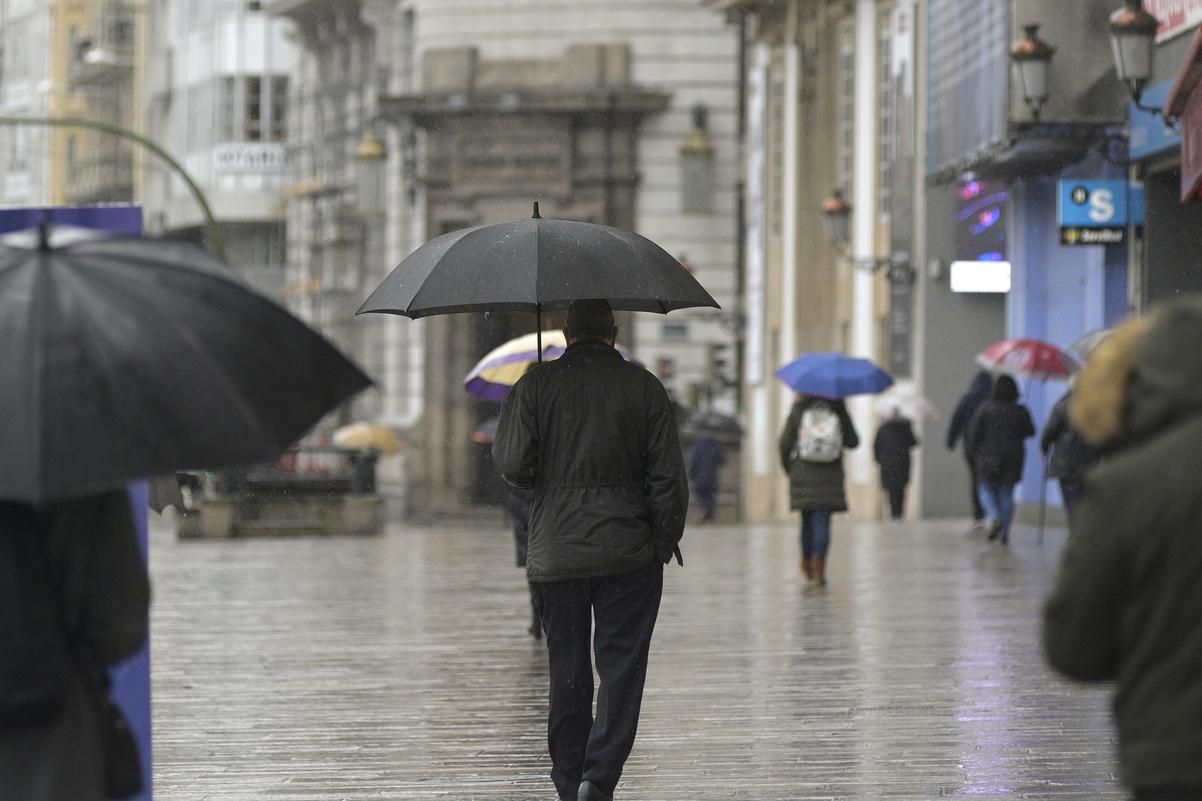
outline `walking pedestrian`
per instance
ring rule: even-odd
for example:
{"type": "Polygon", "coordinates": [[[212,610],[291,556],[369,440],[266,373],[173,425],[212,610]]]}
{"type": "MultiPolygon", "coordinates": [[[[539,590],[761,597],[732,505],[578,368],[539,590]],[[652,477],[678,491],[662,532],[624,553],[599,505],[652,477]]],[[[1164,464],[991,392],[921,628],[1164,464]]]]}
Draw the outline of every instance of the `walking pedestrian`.
{"type": "Polygon", "coordinates": [[[801,570],[807,579],[822,587],[826,584],[825,567],[830,544],[832,514],[848,509],[844,485],[843,450],[858,448],[859,438],[843,401],[799,394],[786,421],[779,440],[779,449],[782,466],[789,477],[791,509],[801,511],[801,570]]]}
{"type": "Polygon", "coordinates": [[[137,770],[137,765],[105,763],[106,748],[107,668],[135,654],[147,639],[149,583],[136,536],[129,495],[121,490],[40,507],[0,501],[0,674],[0,797],[25,801],[100,801],[109,797],[105,774],[122,768],[137,770]]]}
{"type": "Polygon", "coordinates": [[[721,466],[726,462],[726,451],[718,440],[709,435],[702,435],[694,444],[690,452],[688,474],[691,484],[691,490],[700,508],[699,523],[703,524],[713,522],[716,511],[716,500],[719,487],[719,474],[721,466]]]}
{"type": "Polygon", "coordinates": [[[1054,406],[1041,437],[1041,450],[1048,462],[1048,477],[1058,480],[1066,512],[1071,515],[1082,490],[1084,476],[1101,458],[1100,451],[1083,438],[1071,422],[1068,411],[1072,396],[1071,387],[1054,406]]]}
{"type": "Polygon", "coordinates": [[[874,457],[879,466],[881,484],[889,499],[891,520],[901,520],[904,516],[905,494],[911,475],[911,450],[919,444],[912,427],[911,421],[901,415],[900,410],[895,410],[892,417],[881,425],[874,440],[874,457]]]}
{"type": "Polygon", "coordinates": [[[1043,612],[1043,644],[1049,664],[1068,677],[1088,682],[1115,681],[1113,713],[1117,728],[1120,775],[1138,801],[1195,801],[1202,798],[1202,583],[1198,579],[1202,563],[1202,507],[1199,483],[1202,472],[1202,364],[1195,355],[1202,349],[1202,296],[1194,296],[1121,326],[1092,353],[1069,402],[1071,421],[1090,442],[1103,448],[1105,459],[1085,476],[1083,491],[1071,518],[1072,535],[1065,548],[1057,581],[1043,612]]]}
{"type": "MultiPolygon", "coordinates": [[[[527,567],[528,555],[528,534],[530,507],[533,500],[533,493],[528,489],[507,486],[504,497],[504,506],[511,519],[517,566],[523,568],[527,567]]],[[[533,583],[527,580],[531,610],[530,624],[527,630],[530,635],[536,639],[541,639],[543,634],[538,607],[537,594],[533,583]]]]}
{"type": "Polygon", "coordinates": [[[563,801],[610,801],[635,741],[651,641],[662,595],[663,567],[675,556],[682,565],[679,548],[688,507],[688,484],[673,411],[665,388],[649,371],[625,361],[613,347],[617,331],[608,301],[579,299],[570,306],[564,331],[569,346],[563,356],[522,377],[504,403],[493,451],[498,470],[510,484],[533,489],[527,569],[536,590],[549,654],[550,696],[548,739],[554,785],[563,801]],[[590,651],[590,632],[600,683],[593,717],[593,660],[590,651]]]}
{"type": "Polygon", "coordinates": [[[990,523],[989,541],[1000,539],[1003,544],[1007,544],[1014,513],[1014,487],[1021,480],[1025,458],[1025,439],[1035,435],[1035,428],[1028,409],[1018,402],[1019,392],[1015,380],[1007,375],[1001,375],[994,382],[991,398],[979,407],[970,422],[966,436],[969,449],[973,456],[980,500],[990,523]]]}
{"type": "Polygon", "coordinates": [[[947,448],[953,451],[958,441],[962,442],[963,455],[968,468],[970,479],[970,493],[974,523],[979,525],[985,518],[985,511],[981,502],[978,488],[980,483],[976,470],[974,456],[971,452],[969,440],[965,435],[969,424],[980,405],[989,399],[993,383],[992,375],[982,370],[973,379],[968,389],[958,402],[950,421],[946,439],[947,448]]]}

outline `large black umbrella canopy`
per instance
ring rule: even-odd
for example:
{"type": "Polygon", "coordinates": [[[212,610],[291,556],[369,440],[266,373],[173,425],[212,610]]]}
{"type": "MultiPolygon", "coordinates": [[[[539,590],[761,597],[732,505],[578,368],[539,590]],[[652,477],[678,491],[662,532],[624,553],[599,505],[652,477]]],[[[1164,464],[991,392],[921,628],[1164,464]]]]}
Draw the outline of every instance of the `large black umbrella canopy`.
{"type": "Polygon", "coordinates": [[[245,465],[272,460],[329,412],[372,382],[323,338],[279,306],[251,290],[205,252],[189,244],[145,239],[83,239],[44,234],[23,245],[0,239],[0,494],[0,498],[35,503],[87,494],[178,469],[245,465]]]}
{"type": "Polygon", "coordinates": [[[720,307],[679,261],[650,240],[630,231],[590,223],[542,218],[535,203],[534,217],[513,222],[468,228],[440,236],[423,245],[400,263],[368,298],[357,313],[376,312],[397,314],[412,318],[469,311],[541,311],[566,308],[576,299],[607,299],[615,309],[664,313],[687,307],[720,307]]]}

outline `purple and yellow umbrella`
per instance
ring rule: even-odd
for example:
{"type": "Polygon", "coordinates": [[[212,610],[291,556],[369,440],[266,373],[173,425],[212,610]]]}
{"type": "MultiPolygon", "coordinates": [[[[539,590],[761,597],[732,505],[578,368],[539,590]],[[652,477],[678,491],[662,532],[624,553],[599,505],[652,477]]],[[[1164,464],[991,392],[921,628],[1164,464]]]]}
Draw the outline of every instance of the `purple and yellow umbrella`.
{"type": "MultiPolygon", "coordinates": [[[[464,386],[468,393],[480,399],[501,402],[531,365],[539,361],[538,336],[536,332],[515,338],[496,348],[481,359],[464,379],[464,386]]],[[[542,362],[558,359],[567,349],[565,336],[561,330],[542,331],[542,362]]],[[[630,351],[620,345],[616,348],[628,362],[633,360],[630,351]]]]}

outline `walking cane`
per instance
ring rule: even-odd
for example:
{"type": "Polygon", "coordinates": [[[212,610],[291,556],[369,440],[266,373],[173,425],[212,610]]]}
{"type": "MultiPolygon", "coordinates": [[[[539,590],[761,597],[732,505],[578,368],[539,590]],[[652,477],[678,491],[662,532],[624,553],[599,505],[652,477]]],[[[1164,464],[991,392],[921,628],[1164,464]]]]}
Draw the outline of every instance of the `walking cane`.
{"type": "Polygon", "coordinates": [[[1038,543],[1042,546],[1044,539],[1044,535],[1046,512],[1046,491],[1047,475],[1049,468],[1050,454],[1044,454],[1040,493],[1040,505],[1038,529],[1038,543]]]}

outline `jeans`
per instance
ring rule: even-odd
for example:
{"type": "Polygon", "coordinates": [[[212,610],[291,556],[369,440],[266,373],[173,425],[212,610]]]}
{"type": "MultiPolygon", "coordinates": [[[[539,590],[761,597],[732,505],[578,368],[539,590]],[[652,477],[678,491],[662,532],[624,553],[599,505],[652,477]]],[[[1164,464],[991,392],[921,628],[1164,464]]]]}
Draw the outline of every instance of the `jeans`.
{"type": "Polygon", "coordinates": [[[804,510],[801,517],[801,543],[802,557],[807,559],[811,556],[818,556],[825,557],[829,550],[831,526],[831,510],[804,510]]]}
{"type": "Polygon", "coordinates": [[[1014,514],[1013,484],[993,484],[984,482],[978,485],[979,498],[989,520],[1002,524],[1002,537],[1008,537],[1014,514]]]}
{"type": "Polygon", "coordinates": [[[649,650],[662,595],[663,565],[657,561],[645,568],[624,574],[585,579],[534,583],[549,653],[550,675],[550,700],[548,742],[552,765],[551,776],[561,799],[575,799],[579,784],[586,779],[611,796],[634,744],[644,688],[649,650]],[[593,715],[593,651],[600,680],[595,719],[593,715]]]}

